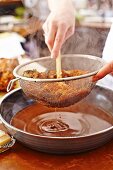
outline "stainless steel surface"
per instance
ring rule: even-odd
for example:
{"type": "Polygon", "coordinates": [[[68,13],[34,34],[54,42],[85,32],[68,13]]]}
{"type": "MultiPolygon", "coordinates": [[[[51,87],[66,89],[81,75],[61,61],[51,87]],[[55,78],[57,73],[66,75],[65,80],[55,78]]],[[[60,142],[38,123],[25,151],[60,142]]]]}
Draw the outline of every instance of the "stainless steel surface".
{"type": "MultiPolygon", "coordinates": [[[[36,150],[45,152],[61,154],[65,154],[81,152],[88,150],[93,149],[102,145],[107,142],[113,138],[113,126],[104,130],[89,135],[74,137],[51,137],[40,135],[36,135],[26,132],[25,132],[10,125],[10,122],[13,116],[17,114],[17,112],[18,112],[23,109],[30,105],[32,105],[35,101],[31,99],[28,99],[24,94],[21,89],[19,89],[11,92],[4,97],[1,103],[1,107],[0,110],[1,114],[0,116],[1,120],[7,129],[10,134],[12,135],[19,141],[25,145],[31,148],[36,150]]],[[[96,86],[92,91],[88,97],[87,97],[82,101],[79,103],[86,102],[100,108],[104,110],[113,117],[113,91],[102,87],[96,86]]]]}
{"type": "Polygon", "coordinates": [[[23,72],[27,70],[31,70],[35,69],[40,72],[44,72],[50,70],[55,70],[56,68],[55,60],[54,59],[50,59],[50,57],[39,58],[35,60],[29,62],[16,67],[14,70],[14,75],[15,77],[20,79],[20,85],[25,93],[26,95],[39,101],[43,102],[47,105],[49,105],[53,107],[66,107],[75,103],[79,101],[88,95],[96,83],[92,81],[92,76],[96,74],[100,68],[104,65],[104,61],[100,58],[94,56],[86,55],[79,55],[81,54],[75,55],[70,54],[68,55],[64,55],[62,58],[62,70],[72,70],[76,69],[88,71],[89,73],[79,76],[65,78],[53,79],[36,79],[23,77],[23,72]]]}

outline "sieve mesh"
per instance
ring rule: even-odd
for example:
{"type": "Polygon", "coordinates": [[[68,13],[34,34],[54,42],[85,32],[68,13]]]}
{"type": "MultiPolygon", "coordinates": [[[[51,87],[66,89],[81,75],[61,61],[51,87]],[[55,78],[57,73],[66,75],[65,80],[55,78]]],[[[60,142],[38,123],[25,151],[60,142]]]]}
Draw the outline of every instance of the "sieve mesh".
{"type": "Polygon", "coordinates": [[[62,69],[66,70],[70,70],[77,69],[88,71],[89,73],[84,75],[78,76],[59,79],[39,79],[27,78],[22,76],[24,71],[29,70],[37,69],[37,71],[42,72],[50,70],[55,70],[55,60],[51,59],[48,57],[43,58],[39,58],[28,63],[18,66],[14,71],[14,75],[18,78],[20,78],[20,85],[27,96],[42,102],[49,106],[54,107],[66,107],[71,105],[79,101],[88,95],[93,88],[95,84],[92,80],[92,76],[97,73],[100,68],[104,65],[104,63],[102,59],[97,57],[86,55],[66,55],[62,57],[62,69]]]}

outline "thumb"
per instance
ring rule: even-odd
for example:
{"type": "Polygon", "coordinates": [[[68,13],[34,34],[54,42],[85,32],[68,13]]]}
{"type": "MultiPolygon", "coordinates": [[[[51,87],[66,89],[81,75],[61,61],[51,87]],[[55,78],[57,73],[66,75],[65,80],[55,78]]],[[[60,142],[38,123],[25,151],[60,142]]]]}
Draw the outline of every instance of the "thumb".
{"type": "Polygon", "coordinates": [[[93,77],[93,81],[96,81],[103,78],[104,77],[108,74],[112,73],[113,71],[113,61],[107,64],[103,67],[102,67],[98,73],[93,77]]]}

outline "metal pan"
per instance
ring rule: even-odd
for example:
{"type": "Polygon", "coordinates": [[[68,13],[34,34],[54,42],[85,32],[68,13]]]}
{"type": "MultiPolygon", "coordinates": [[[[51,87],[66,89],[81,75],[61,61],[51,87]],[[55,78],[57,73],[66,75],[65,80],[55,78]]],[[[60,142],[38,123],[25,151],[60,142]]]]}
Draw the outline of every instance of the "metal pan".
{"type": "MultiPolygon", "coordinates": [[[[11,120],[14,115],[15,115],[21,110],[35,103],[35,101],[31,99],[28,99],[22,91],[21,89],[16,89],[11,92],[4,97],[1,102],[0,113],[0,118],[3,124],[7,129],[10,134],[12,135],[19,141],[30,148],[40,151],[45,152],[60,154],[66,154],[82,152],[92,149],[96,148],[104,144],[113,138],[113,126],[110,127],[92,134],[80,136],[73,137],[69,136],[62,137],[56,137],[54,136],[50,137],[42,135],[35,135],[21,130],[16,128],[9,124],[11,120]]],[[[92,91],[89,96],[80,102],[79,104],[81,104],[85,102],[96,107],[100,108],[105,111],[106,111],[108,115],[112,118],[113,118],[113,91],[109,89],[106,89],[100,86],[96,86],[92,91]]],[[[96,121],[95,124],[97,123],[96,121]]]]}

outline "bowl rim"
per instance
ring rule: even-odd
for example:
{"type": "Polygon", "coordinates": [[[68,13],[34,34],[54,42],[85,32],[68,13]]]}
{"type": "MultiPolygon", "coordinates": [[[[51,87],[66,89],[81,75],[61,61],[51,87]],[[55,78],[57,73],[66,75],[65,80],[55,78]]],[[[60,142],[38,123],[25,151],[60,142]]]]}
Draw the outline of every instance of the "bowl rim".
{"type": "MultiPolygon", "coordinates": [[[[20,69],[25,66],[25,65],[30,64],[34,62],[41,61],[47,59],[51,59],[50,56],[46,56],[48,57],[43,57],[35,59],[31,61],[18,65],[13,71],[14,76],[19,79],[26,80],[24,81],[39,82],[58,82],[67,81],[80,79],[90,77],[98,73],[98,72],[101,68],[97,70],[83,75],[70,77],[63,78],[53,79],[39,79],[29,78],[22,76],[21,77],[18,73],[19,69],[20,69]]],[[[102,66],[104,66],[106,62],[101,58],[96,56],[91,55],[77,54],[65,54],[67,55],[62,55],[62,57],[68,57],[66,58],[71,57],[69,58],[74,57],[85,58],[89,59],[88,58],[90,59],[97,60],[100,62],[101,62],[102,66]]]]}
{"type": "MultiPolygon", "coordinates": [[[[33,133],[26,132],[13,126],[6,121],[2,116],[0,112],[0,119],[2,122],[4,126],[6,126],[16,132],[16,131],[26,135],[29,135],[33,137],[41,138],[52,139],[50,140],[55,139],[63,140],[74,139],[79,139],[93,137],[99,135],[101,135],[108,132],[108,131],[113,130],[113,125],[110,127],[100,131],[86,135],[82,136],[74,136],[76,137],[71,136],[65,137],[67,136],[63,137],[47,136],[40,135],[36,134],[31,134],[33,133]]],[[[18,88],[13,90],[12,91],[5,95],[4,96],[0,102],[0,107],[1,105],[5,99],[14,93],[18,91],[22,90],[22,88],[18,88]]],[[[111,91],[113,91],[113,90],[110,89],[100,85],[96,85],[97,87],[101,87],[107,89],[111,91]]]]}

